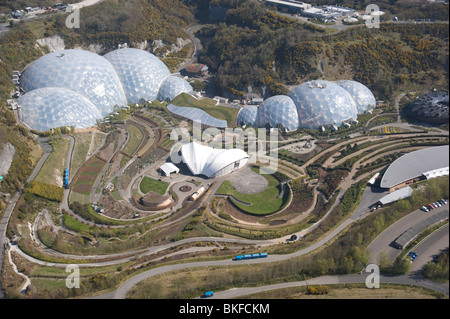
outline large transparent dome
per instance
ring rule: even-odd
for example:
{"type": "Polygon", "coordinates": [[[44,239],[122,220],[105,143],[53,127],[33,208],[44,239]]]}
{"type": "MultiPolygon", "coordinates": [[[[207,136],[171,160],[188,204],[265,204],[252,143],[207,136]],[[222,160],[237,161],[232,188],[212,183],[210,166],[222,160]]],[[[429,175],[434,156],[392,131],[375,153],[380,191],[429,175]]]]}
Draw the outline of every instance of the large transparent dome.
{"type": "Polygon", "coordinates": [[[159,89],[158,100],[163,101],[170,101],[174,99],[178,95],[182,93],[188,93],[193,91],[192,86],[184,79],[174,75],[166,78],[162,83],[159,89]]]}
{"type": "Polygon", "coordinates": [[[237,121],[238,125],[245,126],[250,125],[253,127],[257,127],[258,125],[258,106],[254,105],[250,105],[245,107],[240,110],[237,117],[237,121]]]}
{"type": "Polygon", "coordinates": [[[103,116],[105,116],[114,110],[114,106],[125,106],[127,102],[121,83],[117,74],[110,62],[97,54],[83,50],[70,49],[52,52],[36,60],[23,71],[20,81],[22,89],[27,92],[35,89],[47,87],[60,87],[70,89],[82,95],[90,100],[100,111],[103,116]]]}
{"type": "Polygon", "coordinates": [[[163,62],[151,53],[143,50],[131,48],[121,48],[104,55],[104,56],[114,67],[121,81],[126,94],[127,99],[129,103],[139,103],[141,99],[150,100],[157,100],[159,88],[164,79],[171,75],[169,70],[163,62]]]}
{"type": "Polygon", "coordinates": [[[356,104],[358,110],[358,114],[361,114],[367,111],[373,110],[376,105],[376,100],[372,92],[364,85],[362,83],[350,80],[342,80],[337,82],[337,84],[345,89],[353,98],[356,104]]]}
{"type": "Polygon", "coordinates": [[[272,127],[284,128],[290,131],[297,130],[299,127],[299,121],[296,106],[293,101],[289,96],[281,95],[277,95],[267,99],[260,105],[258,113],[258,122],[260,127],[264,127],[269,124],[271,128],[272,127]]]}
{"type": "Polygon", "coordinates": [[[22,120],[33,129],[39,131],[46,131],[53,128],[67,126],[73,126],[77,128],[88,128],[96,125],[96,120],[103,117],[96,106],[83,96],[69,89],[49,87],[34,90],[25,94],[18,99],[18,103],[22,112],[22,120]]]}
{"type": "Polygon", "coordinates": [[[296,87],[289,95],[295,103],[297,109],[300,128],[315,129],[323,125],[327,125],[332,124],[341,125],[343,121],[357,118],[357,109],[356,104],[351,95],[343,88],[337,84],[332,82],[319,80],[304,83],[296,87]]]}

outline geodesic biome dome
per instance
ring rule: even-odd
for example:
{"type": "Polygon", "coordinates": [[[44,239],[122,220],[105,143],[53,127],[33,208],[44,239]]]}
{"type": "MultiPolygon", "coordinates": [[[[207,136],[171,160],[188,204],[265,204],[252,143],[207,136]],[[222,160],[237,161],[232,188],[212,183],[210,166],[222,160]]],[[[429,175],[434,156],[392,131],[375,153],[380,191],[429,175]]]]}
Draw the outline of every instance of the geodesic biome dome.
{"type": "Polygon", "coordinates": [[[114,106],[124,106],[128,104],[119,78],[115,70],[109,61],[102,57],[89,51],[71,49],[52,52],[38,59],[28,66],[23,72],[20,79],[20,86],[26,92],[41,88],[50,87],[58,87],[72,90],[84,96],[96,106],[103,116],[105,116],[114,110],[114,106]]]}
{"type": "Polygon", "coordinates": [[[245,107],[240,110],[237,117],[237,121],[238,125],[245,126],[250,125],[253,127],[257,127],[258,125],[258,106],[254,105],[250,105],[245,107]]]}
{"type": "Polygon", "coordinates": [[[170,101],[174,99],[178,95],[182,93],[188,93],[193,91],[192,86],[184,79],[174,75],[168,77],[164,80],[159,88],[158,99],[160,101],[170,101]]]}
{"type": "Polygon", "coordinates": [[[342,80],[337,82],[336,82],[339,86],[343,87],[353,98],[357,106],[358,114],[361,114],[367,111],[370,111],[374,109],[376,105],[376,100],[372,92],[363,84],[359,82],[351,80],[342,80]]]}
{"type": "Polygon", "coordinates": [[[333,124],[340,126],[344,120],[357,119],[357,109],[356,104],[351,95],[343,88],[337,84],[329,81],[319,80],[304,83],[296,87],[289,95],[296,105],[298,116],[299,128],[316,129],[321,126],[333,124]]]}
{"type": "Polygon", "coordinates": [[[265,127],[268,125],[273,128],[282,128],[288,131],[293,131],[299,129],[299,119],[296,106],[293,100],[289,96],[283,95],[276,95],[278,96],[273,96],[263,101],[260,106],[258,112],[258,125],[261,127],[265,127]]]}
{"type": "Polygon", "coordinates": [[[157,100],[160,86],[164,80],[171,74],[166,65],[158,58],[152,54],[143,50],[132,48],[121,48],[103,55],[113,66],[117,73],[120,79],[128,101],[130,103],[139,103],[140,99],[151,100],[157,100]]]}
{"type": "Polygon", "coordinates": [[[449,119],[449,93],[441,91],[435,91],[420,96],[406,106],[402,111],[405,115],[414,119],[421,122],[425,122],[433,124],[441,124],[448,123],[449,119]]]}
{"type": "Polygon", "coordinates": [[[95,105],[91,103],[88,99],[72,90],[61,88],[47,87],[49,88],[42,88],[31,91],[25,94],[18,99],[18,103],[22,114],[22,121],[36,131],[46,131],[53,128],[66,126],[68,127],[73,126],[77,128],[88,128],[96,125],[96,120],[103,117],[95,105]]]}

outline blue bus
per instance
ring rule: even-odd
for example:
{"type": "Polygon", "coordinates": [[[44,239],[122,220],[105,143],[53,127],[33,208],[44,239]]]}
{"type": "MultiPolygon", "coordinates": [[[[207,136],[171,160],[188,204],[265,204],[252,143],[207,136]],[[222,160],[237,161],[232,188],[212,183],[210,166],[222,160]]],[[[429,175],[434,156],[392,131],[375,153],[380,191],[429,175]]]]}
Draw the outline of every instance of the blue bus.
{"type": "Polygon", "coordinates": [[[269,255],[265,252],[263,253],[256,253],[252,254],[238,255],[235,256],[234,260],[240,261],[241,260],[256,259],[261,258],[265,258],[269,255]]]}

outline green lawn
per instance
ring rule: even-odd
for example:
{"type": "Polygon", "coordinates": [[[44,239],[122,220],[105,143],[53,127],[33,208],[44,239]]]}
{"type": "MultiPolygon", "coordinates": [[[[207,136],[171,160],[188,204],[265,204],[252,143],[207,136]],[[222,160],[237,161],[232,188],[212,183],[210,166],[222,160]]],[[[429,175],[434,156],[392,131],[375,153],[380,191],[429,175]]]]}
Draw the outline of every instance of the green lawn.
{"type": "MultiPolygon", "coordinates": [[[[278,211],[283,205],[287,196],[283,198],[277,198],[281,190],[279,185],[279,181],[272,175],[265,174],[264,176],[268,181],[268,187],[262,192],[255,194],[244,194],[237,191],[229,181],[224,181],[215,194],[223,194],[232,195],[240,201],[250,204],[249,206],[241,204],[235,201],[233,203],[243,211],[255,215],[267,215],[278,211]]],[[[256,172],[259,170],[251,168],[256,172]]]]}
{"type": "Polygon", "coordinates": [[[182,93],[175,98],[172,102],[172,104],[177,106],[184,107],[191,107],[198,108],[204,111],[210,115],[218,119],[226,120],[228,125],[231,125],[232,121],[236,120],[239,109],[234,108],[230,107],[217,106],[215,100],[210,99],[206,98],[199,100],[197,100],[188,94],[182,93]]]}
{"type": "Polygon", "coordinates": [[[144,137],[144,135],[140,128],[135,125],[131,124],[127,127],[127,131],[129,132],[129,140],[126,145],[124,149],[125,153],[131,156],[136,152],[142,141],[144,137]]]}
{"type": "Polygon", "coordinates": [[[161,195],[165,194],[169,185],[169,183],[164,182],[156,180],[153,179],[146,176],[145,175],[140,184],[140,191],[145,194],[152,190],[161,195]]]}
{"type": "Polygon", "coordinates": [[[69,149],[69,141],[63,138],[54,138],[52,142],[51,142],[53,149],[52,153],[49,156],[38,174],[35,179],[37,181],[46,183],[62,187],[63,181],[63,174],[65,167],[68,149],[69,149]]]}

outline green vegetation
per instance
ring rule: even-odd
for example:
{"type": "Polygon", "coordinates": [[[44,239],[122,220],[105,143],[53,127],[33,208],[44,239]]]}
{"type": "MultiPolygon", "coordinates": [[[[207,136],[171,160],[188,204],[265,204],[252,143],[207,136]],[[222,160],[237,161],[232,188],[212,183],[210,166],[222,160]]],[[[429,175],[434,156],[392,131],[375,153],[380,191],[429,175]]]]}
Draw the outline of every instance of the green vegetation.
{"type": "Polygon", "coordinates": [[[25,191],[38,196],[54,201],[61,202],[63,197],[64,191],[64,189],[60,187],[49,184],[36,181],[32,181],[25,189],[25,191]]]}
{"type": "Polygon", "coordinates": [[[448,24],[381,24],[380,29],[369,29],[364,26],[352,27],[334,34],[326,34],[322,28],[309,29],[312,24],[304,24],[268,11],[253,1],[247,1],[243,4],[225,0],[229,8],[223,23],[203,27],[198,33],[205,50],[199,58],[200,62],[206,63],[217,76],[216,87],[220,90],[224,90],[240,96],[248,86],[267,87],[271,95],[283,93],[282,84],[295,84],[314,79],[339,80],[343,78],[351,78],[368,86],[379,99],[393,100],[393,88],[430,87],[448,87],[448,73],[441,70],[448,70],[448,24]],[[324,73],[320,72],[317,67],[320,60],[324,63],[324,73]]]}
{"type": "Polygon", "coordinates": [[[63,182],[63,173],[65,168],[68,150],[69,148],[69,142],[67,139],[58,137],[53,139],[48,143],[52,146],[53,150],[45,162],[35,179],[37,181],[52,184],[58,186],[62,186],[63,182]]]}
{"type": "MultiPolygon", "coordinates": [[[[243,211],[252,214],[260,216],[270,214],[275,212],[282,208],[287,199],[288,192],[285,192],[285,197],[277,198],[281,191],[278,179],[271,175],[264,174],[263,176],[268,180],[268,187],[263,191],[256,194],[247,194],[241,193],[234,189],[230,181],[224,181],[215,194],[224,194],[233,196],[238,202],[231,197],[233,204],[243,211]],[[250,205],[245,205],[239,202],[238,201],[249,204],[250,205]]],[[[258,172],[258,169],[252,168],[253,172],[258,172]]]]}
{"type": "Polygon", "coordinates": [[[124,152],[130,156],[132,156],[138,149],[138,148],[142,142],[144,135],[140,128],[135,125],[132,124],[128,125],[127,130],[129,134],[129,139],[127,143],[124,148],[123,152],[124,152]]]}
{"type": "Polygon", "coordinates": [[[425,277],[437,281],[448,282],[449,278],[449,253],[448,249],[443,253],[435,260],[427,264],[423,273],[425,277]]]}
{"type": "Polygon", "coordinates": [[[169,185],[169,183],[164,182],[156,180],[153,179],[146,176],[145,175],[140,184],[140,191],[145,194],[152,190],[161,195],[165,194],[169,185]]]}

